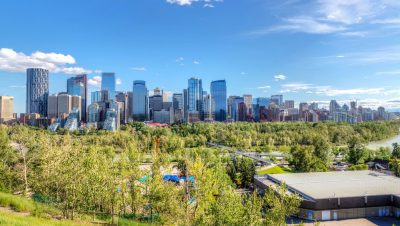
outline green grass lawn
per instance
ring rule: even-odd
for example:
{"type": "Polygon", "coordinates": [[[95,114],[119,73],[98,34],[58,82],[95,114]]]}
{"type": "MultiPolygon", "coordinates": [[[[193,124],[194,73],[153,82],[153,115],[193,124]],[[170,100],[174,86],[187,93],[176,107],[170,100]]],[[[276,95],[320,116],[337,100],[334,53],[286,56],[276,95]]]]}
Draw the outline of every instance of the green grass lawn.
{"type": "Polygon", "coordinates": [[[2,209],[0,209],[0,225],[21,226],[34,226],[32,225],[39,226],[68,226],[89,225],[93,225],[91,224],[86,222],[80,221],[58,220],[48,219],[22,215],[21,214],[17,212],[13,212],[2,209]]]}
{"type": "MultiPolygon", "coordinates": [[[[32,199],[21,196],[18,196],[6,193],[0,192],[0,225],[25,226],[30,226],[34,225],[43,226],[52,225],[58,226],[62,226],[89,225],[95,225],[90,223],[90,220],[61,220],[51,219],[55,216],[61,216],[62,214],[60,210],[54,207],[33,201],[32,199]]],[[[116,217],[116,222],[118,222],[118,225],[127,225],[140,226],[151,225],[144,223],[138,222],[134,220],[129,219],[125,219],[116,217]]],[[[99,221],[106,222],[111,222],[111,218],[109,219],[104,219],[99,221]]],[[[81,219],[91,219],[91,215],[90,217],[87,216],[81,219]]]]}
{"type": "Polygon", "coordinates": [[[275,166],[273,167],[268,169],[262,170],[257,172],[257,175],[272,174],[280,174],[291,173],[291,171],[286,169],[279,166],[275,166]]]}

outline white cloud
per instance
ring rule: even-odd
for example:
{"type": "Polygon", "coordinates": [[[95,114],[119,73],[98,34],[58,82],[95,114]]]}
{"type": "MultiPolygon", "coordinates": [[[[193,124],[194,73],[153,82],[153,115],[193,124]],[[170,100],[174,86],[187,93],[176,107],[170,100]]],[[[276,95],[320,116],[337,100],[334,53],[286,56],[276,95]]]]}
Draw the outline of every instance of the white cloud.
{"type": "Polygon", "coordinates": [[[89,79],[88,82],[89,85],[94,87],[99,88],[101,87],[101,83],[102,79],[101,76],[94,76],[94,77],[89,79]]]}
{"type": "Polygon", "coordinates": [[[131,68],[131,70],[139,72],[143,72],[147,71],[147,68],[143,67],[135,67],[131,68]]]}
{"type": "Polygon", "coordinates": [[[213,3],[221,2],[224,0],[166,0],[167,3],[174,4],[182,6],[189,6],[193,4],[194,3],[202,3],[204,8],[214,8],[214,4],[213,3]]]}
{"type": "Polygon", "coordinates": [[[182,6],[186,5],[190,5],[195,1],[191,0],[166,0],[168,3],[173,4],[177,4],[182,6]]]}
{"type": "Polygon", "coordinates": [[[284,4],[276,3],[274,8],[273,15],[282,18],[281,23],[277,25],[273,25],[266,28],[246,33],[252,35],[264,35],[273,32],[281,32],[285,31],[294,32],[299,32],[313,34],[337,34],[342,36],[363,37],[377,32],[377,27],[381,27],[387,29],[397,29],[399,28],[387,25],[400,25],[400,20],[398,12],[400,9],[400,1],[392,0],[321,0],[299,1],[288,1],[284,4]]]}
{"type": "Polygon", "coordinates": [[[117,78],[116,81],[116,85],[121,85],[122,84],[122,80],[119,78],[117,78]]]}
{"type": "Polygon", "coordinates": [[[202,6],[205,8],[214,8],[215,6],[214,5],[210,3],[207,3],[202,6]]]}
{"type": "Polygon", "coordinates": [[[196,60],[192,62],[194,63],[192,64],[196,64],[196,65],[200,64],[200,62],[196,60]]]}
{"type": "Polygon", "coordinates": [[[275,75],[274,78],[275,81],[279,81],[286,80],[287,77],[284,75],[282,74],[278,74],[280,75],[275,75]]]}
{"type": "Polygon", "coordinates": [[[280,25],[279,25],[270,29],[269,28],[269,32],[283,31],[300,32],[314,34],[325,34],[341,32],[346,30],[347,29],[343,26],[335,24],[331,24],[322,22],[310,17],[292,17],[294,18],[289,18],[284,20],[286,24],[280,25]]]}
{"type": "Polygon", "coordinates": [[[178,57],[175,61],[181,66],[184,66],[184,60],[186,60],[182,57],[178,57]]]}
{"type": "Polygon", "coordinates": [[[57,53],[46,53],[38,51],[31,54],[32,55],[27,55],[21,52],[16,52],[15,50],[8,48],[0,48],[0,70],[10,72],[25,72],[27,68],[36,67],[44,68],[49,70],[50,72],[68,74],[72,74],[91,73],[91,71],[80,67],[71,67],[67,65],[70,65],[76,64],[76,60],[70,55],[66,55],[57,53]]]}
{"type": "Polygon", "coordinates": [[[263,86],[257,87],[257,89],[269,89],[272,87],[268,85],[263,86]]]}
{"type": "Polygon", "coordinates": [[[26,86],[24,85],[13,85],[9,86],[9,88],[26,88],[26,86]]]}
{"type": "Polygon", "coordinates": [[[400,75],[400,70],[394,70],[392,71],[384,71],[378,72],[375,74],[380,75],[400,75]]]}
{"type": "Polygon", "coordinates": [[[242,72],[239,74],[243,75],[247,75],[247,73],[246,72],[242,72]]]}
{"type": "Polygon", "coordinates": [[[293,92],[291,93],[304,92],[310,94],[317,94],[327,96],[333,96],[354,95],[365,95],[384,94],[385,90],[386,89],[381,87],[377,88],[364,88],[344,89],[340,89],[329,86],[320,86],[311,84],[303,83],[288,83],[290,84],[286,84],[282,85],[280,93],[286,93],[293,92]]]}
{"type": "Polygon", "coordinates": [[[396,62],[400,62],[400,46],[388,46],[382,48],[365,51],[353,52],[344,53],[343,55],[329,56],[320,57],[319,59],[323,59],[328,63],[337,63],[340,57],[340,63],[347,62],[353,64],[366,64],[377,63],[396,62]]]}

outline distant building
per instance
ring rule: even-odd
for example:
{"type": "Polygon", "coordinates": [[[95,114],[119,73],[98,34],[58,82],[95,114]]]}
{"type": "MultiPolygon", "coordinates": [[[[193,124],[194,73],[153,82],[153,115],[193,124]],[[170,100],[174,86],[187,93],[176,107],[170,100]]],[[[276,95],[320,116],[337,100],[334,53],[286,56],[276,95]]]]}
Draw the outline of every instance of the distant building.
{"type": "Polygon", "coordinates": [[[284,105],[285,109],[295,108],[294,107],[294,100],[285,100],[284,105]]]}
{"type": "Polygon", "coordinates": [[[49,96],[48,97],[48,108],[47,106],[48,114],[48,118],[57,118],[58,116],[58,95],[54,94],[49,96]]]}
{"type": "Polygon", "coordinates": [[[215,120],[218,121],[224,121],[226,120],[227,110],[227,90],[226,81],[224,80],[216,80],[218,81],[213,81],[212,80],[210,89],[211,91],[211,100],[212,98],[211,105],[211,111],[213,112],[215,120]]]}
{"type": "Polygon", "coordinates": [[[115,100],[116,88],[116,82],[115,73],[107,73],[103,72],[102,74],[101,89],[101,90],[105,90],[109,92],[108,95],[108,99],[113,100],[115,100]]]}
{"type": "Polygon", "coordinates": [[[262,97],[258,97],[257,99],[256,97],[256,102],[259,106],[260,107],[268,107],[270,103],[270,99],[268,98],[262,97]]]}
{"type": "Polygon", "coordinates": [[[203,94],[202,81],[201,79],[192,77],[188,81],[188,114],[189,122],[193,122],[201,120],[203,117],[203,110],[202,112],[203,106],[203,94]]]}
{"type": "Polygon", "coordinates": [[[139,80],[137,80],[133,82],[133,90],[132,111],[132,116],[133,120],[138,121],[143,121],[148,120],[149,116],[149,107],[148,90],[145,81],[139,80]]]}
{"type": "Polygon", "coordinates": [[[87,118],[87,111],[88,91],[88,83],[87,76],[86,74],[82,74],[68,79],[67,82],[67,93],[72,96],[80,96],[81,98],[81,102],[79,111],[81,120],[86,122],[87,118]]]}
{"type": "Polygon", "coordinates": [[[0,96],[0,124],[5,123],[10,123],[10,122],[14,121],[14,97],[10,96],[0,96]]]}
{"type": "Polygon", "coordinates": [[[27,68],[26,99],[26,114],[36,113],[42,116],[47,117],[47,104],[49,92],[49,71],[45,69],[39,68],[27,68]]]}
{"type": "Polygon", "coordinates": [[[247,119],[248,113],[246,112],[248,112],[246,103],[242,102],[241,101],[238,105],[238,120],[236,121],[246,121],[247,119]]]}
{"type": "Polygon", "coordinates": [[[72,109],[72,100],[70,95],[66,94],[59,94],[58,97],[57,113],[58,117],[62,117],[60,116],[64,114],[67,116],[68,116],[72,109]]]}
{"type": "Polygon", "coordinates": [[[247,111],[247,115],[251,115],[252,113],[252,106],[253,100],[252,95],[246,94],[244,95],[243,96],[243,100],[246,106],[247,111]]]}
{"type": "Polygon", "coordinates": [[[123,110],[121,111],[120,112],[120,122],[124,124],[126,124],[127,123],[129,118],[128,111],[128,107],[130,107],[129,101],[129,97],[127,93],[123,92],[117,92],[116,99],[116,101],[122,104],[123,106],[122,105],[123,110]]]}
{"type": "Polygon", "coordinates": [[[340,105],[338,104],[336,100],[331,100],[330,103],[329,107],[330,115],[333,115],[333,113],[338,111],[340,109],[340,105]]]}
{"type": "Polygon", "coordinates": [[[272,95],[270,99],[270,102],[274,103],[279,106],[282,106],[283,104],[283,95],[272,95]]]}

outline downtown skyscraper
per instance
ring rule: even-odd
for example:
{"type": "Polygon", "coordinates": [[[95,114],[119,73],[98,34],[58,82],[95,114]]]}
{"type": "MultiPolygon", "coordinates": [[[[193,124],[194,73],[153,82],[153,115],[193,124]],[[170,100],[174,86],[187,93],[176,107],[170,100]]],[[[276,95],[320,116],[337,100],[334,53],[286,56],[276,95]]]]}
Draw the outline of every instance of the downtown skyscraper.
{"type": "Polygon", "coordinates": [[[49,71],[45,69],[39,68],[28,68],[27,71],[26,95],[26,114],[36,113],[42,116],[46,117],[47,113],[49,89],[49,71]]]}
{"type": "Polygon", "coordinates": [[[197,121],[202,120],[203,116],[203,95],[202,80],[198,78],[193,77],[188,80],[188,122],[193,122],[197,121]]]}
{"type": "Polygon", "coordinates": [[[146,82],[141,80],[137,80],[133,82],[133,89],[132,112],[132,116],[133,120],[140,121],[148,120],[149,112],[149,103],[148,90],[146,86],[146,82]]]}
{"type": "Polygon", "coordinates": [[[103,74],[102,72],[101,90],[104,91],[108,91],[109,97],[108,95],[108,99],[113,100],[115,100],[116,90],[116,82],[115,73],[108,73],[104,72],[103,74]]]}
{"type": "Polygon", "coordinates": [[[226,120],[227,106],[227,90],[226,81],[224,80],[218,80],[210,82],[212,83],[210,88],[212,101],[211,106],[216,121],[224,121],[226,120]]]}
{"type": "Polygon", "coordinates": [[[79,110],[81,117],[83,121],[86,121],[87,113],[88,90],[87,82],[88,82],[86,74],[82,74],[68,79],[67,82],[67,93],[72,96],[80,96],[81,98],[81,106],[79,110]]]}

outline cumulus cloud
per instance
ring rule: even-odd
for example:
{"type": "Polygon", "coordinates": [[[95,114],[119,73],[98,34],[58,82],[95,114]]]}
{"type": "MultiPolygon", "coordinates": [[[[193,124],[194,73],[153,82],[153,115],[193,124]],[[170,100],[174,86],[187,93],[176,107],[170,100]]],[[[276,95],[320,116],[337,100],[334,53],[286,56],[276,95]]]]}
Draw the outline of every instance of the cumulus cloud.
{"type": "Polygon", "coordinates": [[[95,76],[93,77],[88,80],[88,84],[91,86],[98,88],[102,87],[101,86],[101,82],[102,80],[101,76],[95,76]]]}
{"type": "Polygon", "coordinates": [[[37,51],[29,55],[21,52],[16,52],[15,50],[8,48],[0,48],[0,70],[8,72],[25,72],[27,68],[36,67],[44,68],[49,70],[50,72],[68,74],[72,74],[91,73],[91,71],[81,67],[74,67],[69,65],[76,64],[76,60],[71,55],[67,55],[56,53],[48,53],[37,51]]]}
{"type": "Polygon", "coordinates": [[[278,74],[280,75],[275,75],[274,78],[275,81],[279,81],[286,80],[287,77],[284,75],[282,74],[278,74]]]}
{"type": "Polygon", "coordinates": [[[200,62],[196,60],[192,62],[194,63],[192,64],[196,64],[196,65],[200,64],[200,62]]]}

